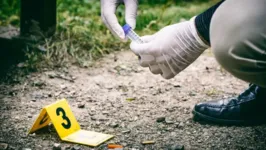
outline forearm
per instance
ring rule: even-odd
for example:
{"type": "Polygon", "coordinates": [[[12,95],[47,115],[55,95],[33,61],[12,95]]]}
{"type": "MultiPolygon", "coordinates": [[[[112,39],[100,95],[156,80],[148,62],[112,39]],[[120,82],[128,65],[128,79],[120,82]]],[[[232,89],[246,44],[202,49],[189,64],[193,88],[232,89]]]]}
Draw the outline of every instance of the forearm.
{"type": "Polygon", "coordinates": [[[195,22],[196,28],[201,38],[210,45],[210,27],[211,19],[216,10],[225,0],[222,0],[222,1],[213,6],[207,10],[196,17],[195,22]]]}

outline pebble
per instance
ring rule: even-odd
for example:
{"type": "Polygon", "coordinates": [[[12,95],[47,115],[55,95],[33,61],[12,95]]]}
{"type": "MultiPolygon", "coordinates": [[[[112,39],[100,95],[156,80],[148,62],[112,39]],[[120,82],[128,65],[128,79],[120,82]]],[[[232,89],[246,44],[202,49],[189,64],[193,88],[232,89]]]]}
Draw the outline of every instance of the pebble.
{"type": "Polygon", "coordinates": [[[167,119],[165,121],[166,124],[174,124],[175,122],[171,120],[167,119]]]}
{"type": "Polygon", "coordinates": [[[173,86],[178,88],[182,87],[178,84],[174,84],[173,86]]]}
{"type": "Polygon", "coordinates": [[[50,93],[49,92],[48,97],[52,97],[52,94],[50,93]]]}
{"type": "Polygon", "coordinates": [[[41,81],[34,81],[32,85],[35,86],[40,87],[45,85],[45,83],[41,81]]]}
{"type": "Polygon", "coordinates": [[[102,114],[107,115],[110,113],[107,111],[102,111],[102,114]]]}
{"type": "Polygon", "coordinates": [[[43,98],[43,94],[41,93],[33,93],[32,96],[34,99],[42,99],[43,98]]]}
{"type": "Polygon", "coordinates": [[[62,149],[60,144],[58,143],[54,143],[53,148],[53,150],[61,150],[62,149]]]}
{"type": "Polygon", "coordinates": [[[200,140],[197,140],[198,143],[202,143],[203,141],[199,139],[200,140]]]}
{"type": "Polygon", "coordinates": [[[165,109],[169,112],[174,112],[176,108],[174,107],[170,108],[165,109]]]}
{"type": "Polygon", "coordinates": [[[78,108],[85,108],[85,104],[78,104],[78,108]]]}
{"type": "Polygon", "coordinates": [[[0,143],[0,150],[7,150],[8,146],[8,144],[6,143],[0,143]]]}
{"type": "Polygon", "coordinates": [[[29,148],[22,148],[22,150],[32,150],[29,148]]]}
{"type": "Polygon", "coordinates": [[[78,146],[75,146],[70,149],[72,150],[80,150],[82,149],[78,146]]]}
{"type": "Polygon", "coordinates": [[[113,122],[109,124],[111,125],[110,126],[114,128],[116,128],[120,125],[114,122],[113,122]]]}
{"type": "Polygon", "coordinates": [[[97,120],[95,124],[98,126],[102,124],[102,123],[98,121],[97,120]]]}
{"type": "Polygon", "coordinates": [[[126,143],[121,143],[121,145],[124,145],[122,146],[127,147],[128,144],[126,143]]]}
{"type": "Polygon", "coordinates": [[[67,88],[67,86],[63,84],[61,85],[60,86],[61,90],[66,90],[67,88]]]}
{"type": "Polygon", "coordinates": [[[159,119],[158,117],[156,121],[159,122],[157,123],[164,122],[165,121],[165,117],[159,117],[159,119]]]}
{"type": "Polygon", "coordinates": [[[183,128],[184,127],[184,123],[182,122],[180,122],[178,126],[179,128],[183,128]]]}
{"type": "Polygon", "coordinates": [[[122,131],[122,133],[130,133],[132,131],[130,130],[126,130],[122,131]]]}
{"type": "Polygon", "coordinates": [[[67,146],[66,145],[65,150],[69,150],[73,147],[70,146],[67,146]]]}
{"type": "Polygon", "coordinates": [[[174,145],[169,148],[167,149],[170,150],[184,150],[184,145],[174,145]]]}
{"type": "Polygon", "coordinates": [[[54,74],[48,74],[48,77],[52,79],[55,78],[56,75],[54,74]]]}
{"type": "Polygon", "coordinates": [[[27,134],[23,134],[22,133],[21,138],[26,138],[27,136],[27,134]]]}
{"type": "Polygon", "coordinates": [[[191,96],[196,96],[196,93],[191,92],[190,91],[189,96],[193,97],[191,96]]]}
{"type": "Polygon", "coordinates": [[[108,121],[108,118],[101,117],[100,116],[98,120],[104,122],[104,121],[108,121]]]}
{"type": "Polygon", "coordinates": [[[31,137],[35,137],[36,135],[36,133],[33,133],[28,135],[31,137]]]}

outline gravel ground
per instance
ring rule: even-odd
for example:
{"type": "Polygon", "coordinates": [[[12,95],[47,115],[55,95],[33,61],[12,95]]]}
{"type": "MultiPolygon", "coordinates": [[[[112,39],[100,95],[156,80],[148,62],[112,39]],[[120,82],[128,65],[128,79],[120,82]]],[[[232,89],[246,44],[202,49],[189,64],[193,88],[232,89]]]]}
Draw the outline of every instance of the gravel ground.
{"type": "Polygon", "coordinates": [[[74,66],[67,68],[61,68],[57,70],[34,73],[27,76],[25,80],[13,85],[0,84],[0,149],[8,145],[9,149],[30,149],[34,150],[67,149],[106,149],[106,143],[115,143],[123,145],[125,149],[148,149],[182,149],[182,145],[186,149],[266,149],[266,125],[248,127],[211,125],[204,123],[198,123],[193,121],[191,112],[195,104],[199,102],[228,97],[235,96],[249,85],[233,77],[227,73],[217,64],[210,51],[206,51],[198,60],[173,79],[169,80],[165,80],[159,76],[152,75],[148,69],[139,67],[136,57],[129,51],[125,51],[111,54],[101,59],[88,68],[81,68],[74,66]],[[82,129],[90,130],[115,135],[113,139],[95,148],[86,146],[63,142],[59,138],[53,126],[51,126],[31,135],[27,136],[27,132],[43,107],[63,98],[66,98],[82,129]],[[153,141],[155,143],[146,145],[142,144],[143,141],[153,141]]]}

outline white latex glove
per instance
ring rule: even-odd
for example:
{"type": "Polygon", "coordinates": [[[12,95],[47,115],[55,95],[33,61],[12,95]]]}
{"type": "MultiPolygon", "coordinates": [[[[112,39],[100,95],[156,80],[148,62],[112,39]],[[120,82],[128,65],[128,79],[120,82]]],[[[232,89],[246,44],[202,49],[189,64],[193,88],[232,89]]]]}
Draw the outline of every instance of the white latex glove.
{"type": "Polygon", "coordinates": [[[136,25],[136,19],[137,13],[138,1],[136,0],[101,0],[101,17],[103,21],[111,32],[119,37],[119,38],[124,39],[126,38],[123,30],[121,26],[118,22],[116,15],[115,16],[116,8],[120,5],[118,4],[124,3],[125,5],[125,19],[127,24],[128,24],[134,29],[136,25]]]}
{"type": "Polygon", "coordinates": [[[155,74],[161,74],[163,78],[168,79],[172,78],[176,75],[183,70],[198,58],[203,51],[209,47],[209,46],[204,43],[199,36],[196,29],[195,24],[195,16],[191,20],[176,24],[165,27],[158,32],[153,35],[145,36],[141,38],[144,42],[143,44],[139,44],[134,42],[132,42],[130,46],[132,50],[135,54],[140,56],[140,66],[147,67],[154,66],[158,65],[160,69],[155,70],[158,72],[152,72],[155,74]]]}

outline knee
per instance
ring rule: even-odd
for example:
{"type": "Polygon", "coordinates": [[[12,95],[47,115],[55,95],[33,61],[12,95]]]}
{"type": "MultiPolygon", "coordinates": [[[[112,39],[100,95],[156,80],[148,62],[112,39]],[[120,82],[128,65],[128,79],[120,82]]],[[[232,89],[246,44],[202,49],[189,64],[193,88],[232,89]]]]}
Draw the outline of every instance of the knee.
{"type": "Polygon", "coordinates": [[[228,71],[235,76],[243,80],[251,82],[263,81],[264,83],[260,85],[266,86],[264,77],[266,74],[266,51],[265,53],[266,46],[265,42],[266,28],[266,17],[264,16],[266,13],[266,0],[227,0],[217,9],[212,19],[210,29],[210,35],[211,47],[215,57],[220,64],[228,71]]]}
{"type": "Polygon", "coordinates": [[[262,42],[266,39],[262,37],[262,34],[266,35],[266,16],[265,18],[266,10],[266,0],[227,0],[218,8],[213,16],[211,23],[210,30],[210,36],[211,46],[214,54],[217,60],[223,67],[228,68],[228,66],[236,68],[244,64],[238,62],[246,61],[241,58],[247,58],[256,59],[249,56],[250,49],[252,49],[252,45],[258,45],[258,41],[262,42]]]}

